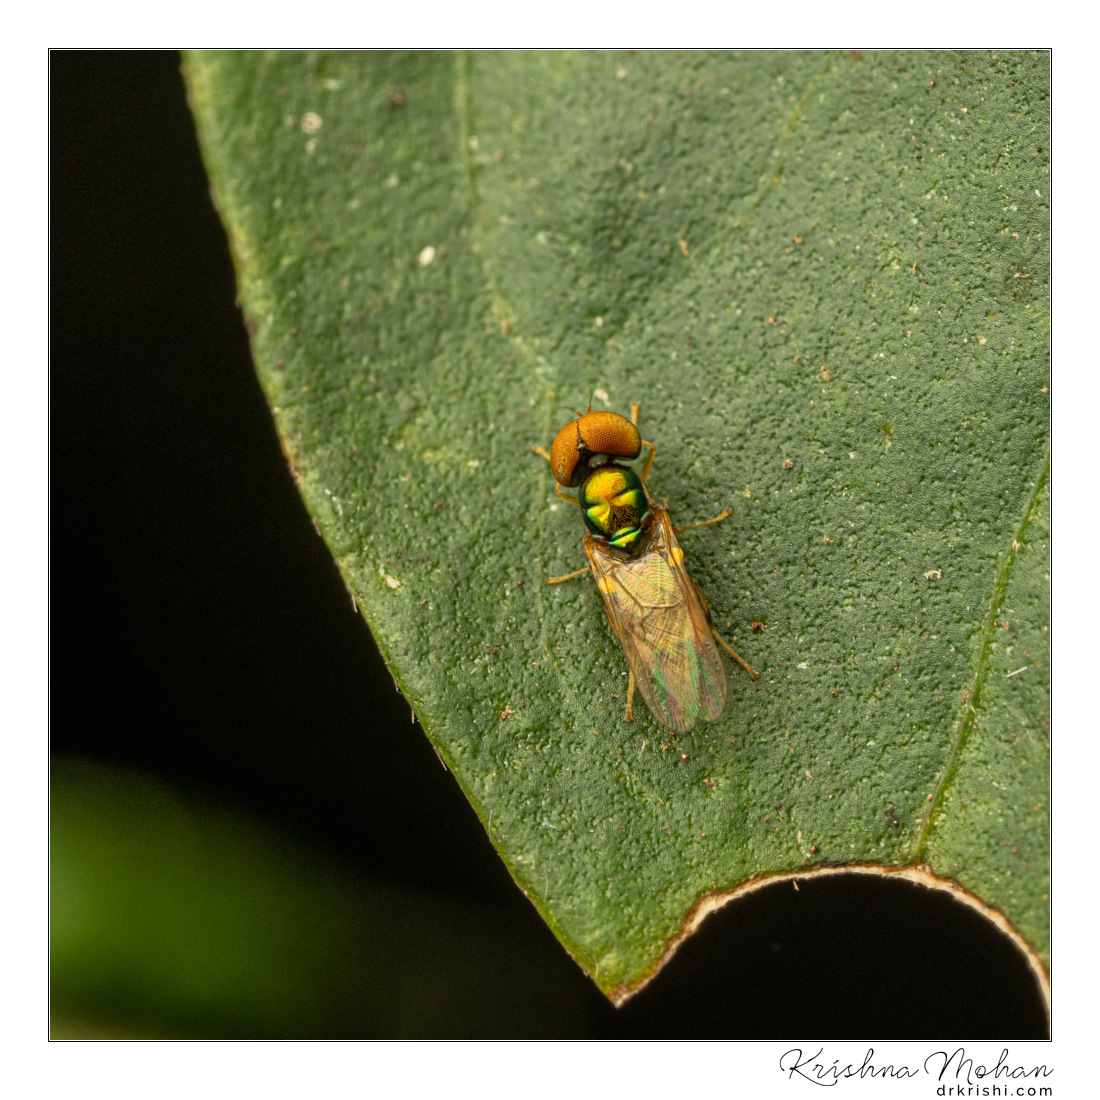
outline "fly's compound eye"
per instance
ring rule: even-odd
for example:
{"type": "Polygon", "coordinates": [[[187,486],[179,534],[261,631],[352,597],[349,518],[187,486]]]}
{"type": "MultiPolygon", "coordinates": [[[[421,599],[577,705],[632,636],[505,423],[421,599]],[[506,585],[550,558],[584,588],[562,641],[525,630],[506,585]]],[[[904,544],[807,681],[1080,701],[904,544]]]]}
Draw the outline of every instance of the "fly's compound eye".
{"type": "Polygon", "coordinates": [[[639,431],[633,422],[620,414],[605,411],[595,412],[590,410],[563,427],[554,439],[550,452],[552,476],[564,487],[577,487],[583,479],[591,460],[595,455],[607,455],[615,458],[636,459],[641,451],[641,439],[639,431]]]}

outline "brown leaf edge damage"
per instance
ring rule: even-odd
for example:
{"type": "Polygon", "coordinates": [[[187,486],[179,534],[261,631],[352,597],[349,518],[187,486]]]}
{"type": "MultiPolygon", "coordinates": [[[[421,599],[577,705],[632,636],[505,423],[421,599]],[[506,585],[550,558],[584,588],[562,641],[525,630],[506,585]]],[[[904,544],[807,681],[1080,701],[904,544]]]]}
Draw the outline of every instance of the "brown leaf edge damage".
{"type": "Polygon", "coordinates": [[[685,920],[680,932],[668,945],[649,973],[636,982],[615,988],[606,995],[619,1008],[656,977],[673,956],[683,942],[696,932],[706,918],[728,904],[763,888],[787,881],[797,882],[820,877],[851,874],[872,875],[888,878],[900,878],[920,886],[948,893],[957,901],[971,908],[993,923],[1023,954],[1039,986],[1044,1002],[1049,1027],[1051,998],[1050,979],[1041,959],[1001,912],[989,906],[952,880],[936,876],[926,864],[920,864],[894,868],[868,864],[850,864],[766,875],[750,880],[731,891],[703,895],[685,920]]]}

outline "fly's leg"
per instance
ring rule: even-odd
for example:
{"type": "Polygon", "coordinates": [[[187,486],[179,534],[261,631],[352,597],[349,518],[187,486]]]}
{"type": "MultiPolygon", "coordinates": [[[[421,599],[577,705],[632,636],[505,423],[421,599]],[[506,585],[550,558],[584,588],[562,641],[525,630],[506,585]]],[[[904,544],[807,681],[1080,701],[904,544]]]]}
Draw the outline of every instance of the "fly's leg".
{"type": "MultiPolygon", "coordinates": [[[[655,457],[657,450],[656,444],[642,438],[641,443],[642,446],[649,448],[649,452],[641,470],[639,475],[641,480],[644,485],[648,479],[655,457]]],[[[640,403],[634,402],[631,406],[631,421],[636,427],[637,425],[640,408],[640,403]]]]}
{"type": "MultiPolygon", "coordinates": [[[[707,613],[708,620],[712,633],[716,640],[736,662],[744,668],[751,678],[756,679],[759,675],[718,633],[710,619],[710,612],[699,588],[695,585],[698,594],[703,606],[707,613]]],[[[698,523],[673,528],[674,533],[678,534],[683,532],[717,523],[729,517],[731,513],[729,509],[725,509],[717,516],[712,519],[698,523]]]]}
{"type": "Polygon", "coordinates": [[[633,701],[636,683],[634,674],[632,668],[629,674],[628,695],[624,720],[628,722],[633,721],[633,701]]]}
{"type": "MultiPolygon", "coordinates": [[[[547,584],[561,583],[580,576],[588,572],[588,568],[583,568],[563,576],[547,578],[547,584]]],[[[558,498],[579,505],[579,498],[564,492],[559,484],[555,481],[555,493],[558,498]]],[[[550,454],[540,446],[534,446],[531,451],[550,462],[550,454]]]]}
{"type": "Polygon", "coordinates": [[[720,635],[711,622],[710,627],[715,639],[736,662],[741,665],[754,681],[759,677],[759,673],[752,668],[720,635]]]}
{"type": "Polygon", "coordinates": [[[549,584],[555,584],[567,581],[583,575],[589,572],[589,568],[585,567],[566,575],[557,577],[548,577],[545,581],[549,584]]]}
{"type": "Polygon", "coordinates": [[[673,527],[673,533],[678,534],[690,530],[714,524],[722,521],[729,517],[731,513],[729,509],[725,509],[717,516],[709,520],[689,525],[673,527]]]}
{"type": "Polygon", "coordinates": [[[713,623],[708,605],[697,583],[691,581],[706,615],[709,627],[714,638],[720,645],[754,680],[759,677],[759,673],[754,669],[733,649],[717,631],[713,623]]]}

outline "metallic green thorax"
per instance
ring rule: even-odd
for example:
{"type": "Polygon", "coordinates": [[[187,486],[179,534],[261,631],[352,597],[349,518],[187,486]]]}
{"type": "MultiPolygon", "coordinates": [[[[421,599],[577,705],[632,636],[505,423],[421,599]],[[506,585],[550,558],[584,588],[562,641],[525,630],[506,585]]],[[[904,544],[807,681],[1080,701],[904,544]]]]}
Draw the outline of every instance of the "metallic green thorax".
{"type": "Polygon", "coordinates": [[[639,477],[632,468],[612,463],[591,470],[580,487],[580,502],[587,527],[595,536],[605,539],[611,546],[630,552],[635,548],[641,538],[649,509],[646,491],[639,477]]]}

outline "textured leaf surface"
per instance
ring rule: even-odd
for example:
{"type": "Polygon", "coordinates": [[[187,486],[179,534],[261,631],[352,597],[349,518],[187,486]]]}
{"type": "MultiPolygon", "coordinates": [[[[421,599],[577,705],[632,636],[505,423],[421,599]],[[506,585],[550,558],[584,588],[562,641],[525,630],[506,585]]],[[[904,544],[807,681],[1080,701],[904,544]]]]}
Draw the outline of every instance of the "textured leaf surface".
{"type": "Polygon", "coordinates": [[[700,898],[772,873],[846,863],[927,864],[1001,910],[1045,960],[1048,952],[1048,60],[1046,54],[296,54],[192,54],[187,64],[200,136],[235,254],[258,370],[305,499],[407,697],[485,823],[504,861],[568,949],[612,996],[643,981],[700,898]],[[642,430],[660,449],[650,486],[681,525],[733,509],[729,522],[683,535],[686,561],[726,635],[763,675],[732,674],[725,716],[673,741],[645,715],[623,723],[626,667],[589,579],[547,588],[543,577],[583,566],[581,519],[556,497],[545,463],[530,453],[595,392],[597,406],[642,403],[642,430]]]}

